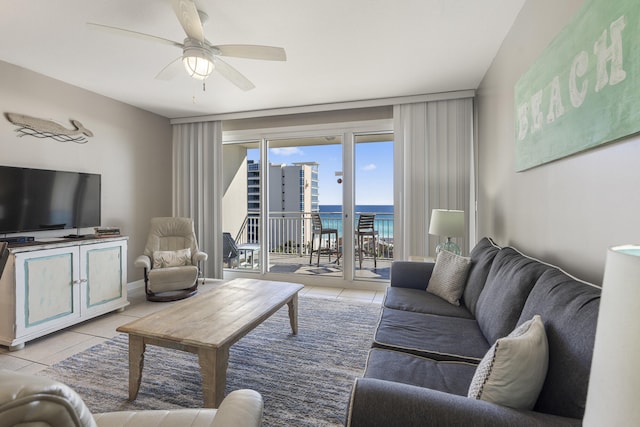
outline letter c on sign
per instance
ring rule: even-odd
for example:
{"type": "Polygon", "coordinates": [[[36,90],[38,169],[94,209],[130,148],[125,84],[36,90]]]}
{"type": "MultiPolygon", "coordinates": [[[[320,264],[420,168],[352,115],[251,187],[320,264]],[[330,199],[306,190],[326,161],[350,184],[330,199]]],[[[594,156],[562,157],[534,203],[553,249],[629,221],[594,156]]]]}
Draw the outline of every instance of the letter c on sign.
{"type": "Polygon", "coordinates": [[[589,59],[586,51],[581,51],[574,59],[571,67],[569,81],[569,92],[572,105],[576,108],[580,107],[585,100],[588,88],[588,79],[583,80],[580,90],[577,86],[577,78],[585,75],[587,71],[589,59]]]}

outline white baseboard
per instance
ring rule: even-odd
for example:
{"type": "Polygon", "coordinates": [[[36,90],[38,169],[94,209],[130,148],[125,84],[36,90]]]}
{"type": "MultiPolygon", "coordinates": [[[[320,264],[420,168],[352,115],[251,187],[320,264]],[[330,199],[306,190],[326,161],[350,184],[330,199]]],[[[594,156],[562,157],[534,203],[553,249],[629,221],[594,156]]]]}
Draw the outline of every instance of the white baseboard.
{"type": "Polygon", "coordinates": [[[127,291],[130,292],[140,289],[144,288],[144,281],[145,280],[141,279],[140,280],[132,282],[127,283],[127,291]]]}

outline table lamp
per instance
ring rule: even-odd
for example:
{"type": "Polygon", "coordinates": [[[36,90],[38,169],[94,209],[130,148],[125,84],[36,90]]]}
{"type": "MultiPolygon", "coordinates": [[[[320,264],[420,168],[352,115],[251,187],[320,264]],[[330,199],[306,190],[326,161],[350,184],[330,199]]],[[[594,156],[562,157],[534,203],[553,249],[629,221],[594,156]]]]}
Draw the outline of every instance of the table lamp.
{"type": "Polygon", "coordinates": [[[584,426],[623,426],[640,425],[640,369],[638,363],[638,355],[640,351],[640,245],[628,245],[609,248],[607,254],[597,326],[584,420],[584,426]]]}
{"type": "Polygon", "coordinates": [[[457,244],[451,241],[451,237],[464,237],[464,211],[458,210],[432,209],[429,231],[429,234],[448,238],[446,242],[438,244],[436,248],[436,254],[443,250],[449,251],[458,255],[461,255],[461,250],[457,244]]]}

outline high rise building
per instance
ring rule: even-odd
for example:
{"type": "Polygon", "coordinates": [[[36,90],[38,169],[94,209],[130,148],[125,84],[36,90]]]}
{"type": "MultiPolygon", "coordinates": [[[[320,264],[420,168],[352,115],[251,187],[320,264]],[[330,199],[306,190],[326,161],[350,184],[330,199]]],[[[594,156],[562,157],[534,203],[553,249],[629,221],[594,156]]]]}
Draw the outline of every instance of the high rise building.
{"type": "MultiPolygon", "coordinates": [[[[301,162],[289,165],[283,164],[269,164],[269,222],[270,250],[279,250],[291,252],[301,249],[298,245],[306,244],[311,235],[309,212],[319,212],[318,171],[318,162],[301,162]]],[[[248,175],[247,179],[248,209],[250,223],[248,226],[249,236],[258,241],[258,225],[255,219],[259,217],[261,204],[260,191],[261,180],[259,163],[249,160],[247,170],[248,175]],[[250,221],[253,215],[255,221],[250,221]]]]}

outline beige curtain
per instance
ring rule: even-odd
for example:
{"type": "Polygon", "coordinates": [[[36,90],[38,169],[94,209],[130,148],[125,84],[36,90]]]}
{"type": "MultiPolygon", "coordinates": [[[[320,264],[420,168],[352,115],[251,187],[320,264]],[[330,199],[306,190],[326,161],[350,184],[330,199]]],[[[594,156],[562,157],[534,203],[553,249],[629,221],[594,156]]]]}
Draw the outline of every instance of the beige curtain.
{"type": "Polygon", "coordinates": [[[410,256],[434,256],[439,237],[428,235],[431,210],[436,208],[464,210],[467,236],[455,239],[465,256],[475,244],[475,192],[473,150],[473,99],[466,98],[394,106],[394,114],[396,189],[396,218],[403,218],[394,227],[395,243],[394,247],[396,259],[406,259],[410,256]]]}
{"type": "Polygon", "coordinates": [[[221,209],[222,197],[222,125],[220,121],[204,122],[173,125],[173,215],[193,218],[199,248],[209,255],[204,267],[205,278],[222,278],[222,259],[219,255],[222,251],[221,209]]]}

